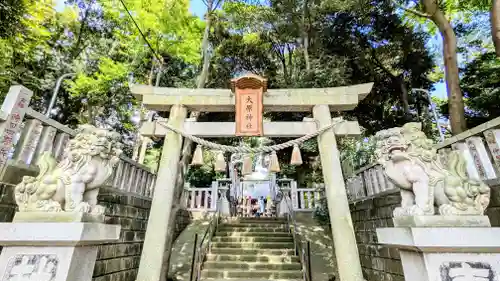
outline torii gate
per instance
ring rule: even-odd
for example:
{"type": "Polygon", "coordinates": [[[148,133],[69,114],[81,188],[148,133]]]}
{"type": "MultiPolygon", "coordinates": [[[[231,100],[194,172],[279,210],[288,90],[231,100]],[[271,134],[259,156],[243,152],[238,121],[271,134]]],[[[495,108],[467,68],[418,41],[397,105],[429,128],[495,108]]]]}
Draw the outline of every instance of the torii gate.
{"type": "MultiPolygon", "coordinates": [[[[262,100],[263,110],[267,112],[313,112],[313,118],[308,118],[301,122],[264,122],[262,127],[263,135],[267,137],[299,137],[316,131],[332,123],[331,111],[344,111],[353,110],[371,91],[373,83],[343,87],[310,89],[264,89],[262,100]]],[[[358,122],[350,121],[341,123],[318,136],[318,142],[332,231],[339,276],[341,281],[363,281],[362,271],[341,168],[335,135],[347,136],[361,134],[358,122]]],[[[168,231],[172,226],[169,221],[172,205],[180,155],[182,147],[182,137],[162,126],[155,126],[154,122],[148,122],[141,128],[141,134],[145,136],[165,137],[165,144],[163,148],[141,258],[137,281],[160,281],[165,252],[165,247],[168,231]]],[[[148,110],[169,111],[168,125],[199,137],[231,137],[236,135],[236,124],[232,122],[198,122],[187,119],[188,110],[204,112],[234,112],[236,103],[235,93],[228,89],[187,89],[132,85],[131,91],[143,104],[148,110]]],[[[252,75],[238,78],[259,79],[252,75]]]]}

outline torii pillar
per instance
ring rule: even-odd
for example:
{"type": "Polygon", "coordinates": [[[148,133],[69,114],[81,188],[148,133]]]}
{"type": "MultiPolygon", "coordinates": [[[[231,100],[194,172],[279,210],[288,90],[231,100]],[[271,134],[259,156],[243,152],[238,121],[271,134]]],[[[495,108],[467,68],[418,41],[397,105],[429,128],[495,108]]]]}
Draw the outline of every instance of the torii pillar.
{"type": "MultiPolygon", "coordinates": [[[[362,271],[341,168],[335,135],[355,135],[361,133],[357,122],[350,121],[341,123],[317,137],[321,160],[336,257],[340,281],[363,281],[362,271]]],[[[372,89],[373,83],[344,87],[313,89],[277,89],[267,90],[263,97],[264,111],[271,112],[312,112],[315,120],[308,119],[303,122],[263,122],[263,135],[267,137],[300,137],[332,123],[330,111],[346,111],[354,109],[357,105],[372,89]]],[[[142,136],[165,136],[166,138],[161,159],[144,245],[141,258],[137,281],[163,281],[162,277],[163,261],[168,252],[165,246],[168,233],[174,227],[168,223],[171,210],[179,157],[181,152],[181,137],[154,122],[146,122],[141,129],[142,136]]],[[[185,119],[188,110],[206,112],[235,112],[235,96],[229,89],[183,89],[135,85],[130,89],[148,110],[171,111],[168,123],[186,133],[200,137],[228,137],[236,135],[236,127],[234,122],[196,122],[185,119]]]]}

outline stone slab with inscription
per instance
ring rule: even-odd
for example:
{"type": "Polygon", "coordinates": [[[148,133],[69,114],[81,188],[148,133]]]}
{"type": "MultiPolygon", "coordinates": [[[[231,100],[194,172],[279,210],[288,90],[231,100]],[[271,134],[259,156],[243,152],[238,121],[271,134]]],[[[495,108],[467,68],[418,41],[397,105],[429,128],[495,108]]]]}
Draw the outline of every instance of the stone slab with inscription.
{"type": "Polygon", "coordinates": [[[0,223],[0,245],[4,246],[0,256],[0,281],[91,281],[97,254],[98,245],[119,240],[121,226],[92,222],[77,222],[81,221],[90,220],[87,216],[75,214],[71,216],[60,217],[56,214],[49,219],[56,222],[39,222],[44,219],[34,214],[29,218],[23,214],[23,218],[16,215],[17,219],[25,222],[0,223]]]}
{"type": "Polygon", "coordinates": [[[406,281],[488,281],[499,280],[500,266],[500,228],[482,227],[409,227],[377,228],[377,241],[387,247],[398,248],[406,281]]]}

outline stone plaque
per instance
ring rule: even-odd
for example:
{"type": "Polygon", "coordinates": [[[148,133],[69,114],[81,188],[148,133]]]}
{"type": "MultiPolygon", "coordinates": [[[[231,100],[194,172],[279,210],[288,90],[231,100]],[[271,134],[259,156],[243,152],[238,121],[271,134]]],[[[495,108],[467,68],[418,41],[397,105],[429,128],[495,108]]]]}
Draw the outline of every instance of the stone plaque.
{"type": "Polygon", "coordinates": [[[3,166],[7,163],[10,153],[13,148],[15,138],[21,129],[21,124],[33,93],[29,90],[21,86],[12,86],[10,89],[1,107],[1,111],[7,115],[5,122],[0,122],[0,173],[3,169],[3,166]]]}
{"type": "Polygon", "coordinates": [[[489,263],[483,262],[463,262],[460,261],[456,262],[447,262],[442,264],[439,269],[441,278],[442,281],[498,281],[497,276],[492,267],[489,263]]]}
{"type": "Polygon", "coordinates": [[[264,78],[254,75],[246,75],[232,80],[232,89],[235,94],[236,129],[235,132],[236,136],[263,136],[263,94],[267,89],[267,83],[264,78]]]}
{"type": "Polygon", "coordinates": [[[54,281],[56,277],[57,266],[59,261],[56,255],[46,254],[33,254],[31,255],[17,255],[10,258],[5,272],[2,281],[54,281]]]}

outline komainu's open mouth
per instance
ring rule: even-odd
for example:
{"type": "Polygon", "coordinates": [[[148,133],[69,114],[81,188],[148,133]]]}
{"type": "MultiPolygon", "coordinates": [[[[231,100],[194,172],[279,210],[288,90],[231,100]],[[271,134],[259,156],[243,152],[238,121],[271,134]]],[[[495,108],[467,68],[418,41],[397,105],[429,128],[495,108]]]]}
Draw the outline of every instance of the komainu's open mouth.
{"type": "Polygon", "coordinates": [[[389,153],[396,152],[404,152],[406,149],[406,147],[401,145],[394,145],[390,147],[389,147],[388,151],[389,153]]]}

